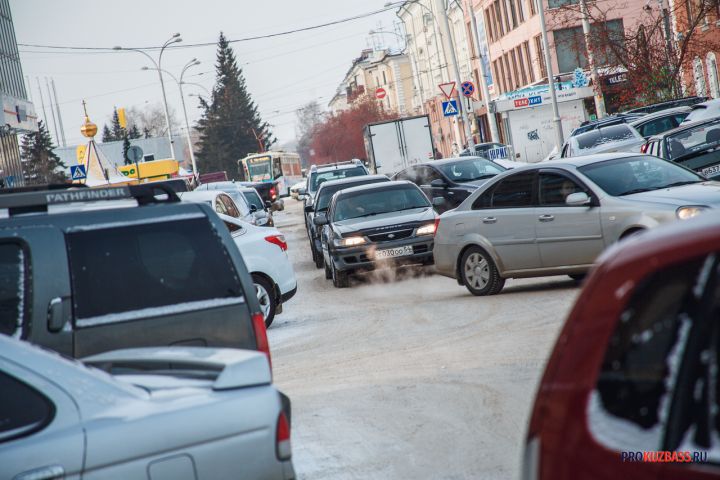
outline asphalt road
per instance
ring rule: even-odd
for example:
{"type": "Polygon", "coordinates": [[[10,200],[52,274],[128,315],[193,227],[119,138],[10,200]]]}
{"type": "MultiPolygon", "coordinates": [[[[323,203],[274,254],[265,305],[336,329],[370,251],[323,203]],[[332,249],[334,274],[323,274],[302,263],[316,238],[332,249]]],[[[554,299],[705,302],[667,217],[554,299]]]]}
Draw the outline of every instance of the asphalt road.
{"type": "Polygon", "coordinates": [[[565,276],[507,282],[501,295],[475,298],[451,279],[432,274],[432,268],[375,273],[357,280],[350,289],[336,289],[312,263],[299,202],[287,198],[285,211],[276,214],[277,225],[286,236],[298,281],[298,292],[268,331],[272,351],[275,384],[293,399],[292,443],[294,464],[300,479],[393,479],[517,479],[529,410],[543,368],[564,319],[580,289],[565,276]]]}

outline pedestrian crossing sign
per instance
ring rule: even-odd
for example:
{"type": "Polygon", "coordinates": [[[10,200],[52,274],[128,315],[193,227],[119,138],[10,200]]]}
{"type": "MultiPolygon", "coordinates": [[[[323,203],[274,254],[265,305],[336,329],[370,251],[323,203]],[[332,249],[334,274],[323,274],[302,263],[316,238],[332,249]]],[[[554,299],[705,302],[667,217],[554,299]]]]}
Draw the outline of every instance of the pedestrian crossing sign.
{"type": "Polygon", "coordinates": [[[456,100],[450,100],[442,103],[443,115],[446,117],[457,115],[459,114],[458,108],[456,100]]]}
{"type": "Polygon", "coordinates": [[[85,165],[75,165],[77,166],[72,166],[70,167],[71,175],[71,179],[74,180],[81,180],[86,178],[87,177],[85,165]]]}

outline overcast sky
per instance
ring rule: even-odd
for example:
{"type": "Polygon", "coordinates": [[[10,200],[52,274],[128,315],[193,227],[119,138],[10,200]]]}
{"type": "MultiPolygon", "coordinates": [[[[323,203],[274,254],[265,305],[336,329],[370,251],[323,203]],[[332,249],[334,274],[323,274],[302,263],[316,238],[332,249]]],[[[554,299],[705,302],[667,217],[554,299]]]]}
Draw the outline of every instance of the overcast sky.
{"type": "MultiPolygon", "coordinates": [[[[126,47],[160,46],[176,32],[182,33],[183,45],[216,41],[221,30],[230,40],[312,26],[382,9],[386,0],[206,0],[196,1],[136,0],[83,2],[75,0],[10,0],[18,43],[60,46],[109,47],[120,45],[126,47]]],[[[368,30],[382,28],[392,30],[397,20],[392,10],[372,16],[334,26],[267,39],[241,42],[231,44],[246,78],[249,91],[259,107],[263,119],[274,125],[273,131],[281,144],[295,137],[295,109],[316,98],[325,109],[354,58],[365,48],[372,45],[368,30]]],[[[44,77],[55,79],[68,146],[83,142],[79,130],[83,119],[81,100],[86,99],[90,116],[100,127],[107,122],[113,107],[141,107],[147,103],[161,102],[162,96],[157,73],[140,70],[144,66],[152,66],[147,58],[135,52],[86,53],[19,46],[24,75],[30,80],[32,100],[42,118],[42,111],[36,77],[40,79],[47,109],[48,100],[44,77]]],[[[177,76],[188,61],[196,57],[203,63],[185,73],[185,82],[196,82],[211,90],[214,83],[216,46],[166,49],[161,66],[177,76]]],[[[185,85],[185,94],[191,125],[200,115],[197,98],[188,97],[188,93],[206,95],[201,87],[185,85]]],[[[181,119],[182,110],[177,85],[166,75],[168,102],[181,119]]],[[[398,40],[395,36],[387,35],[375,40],[396,48],[398,40]]],[[[48,125],[52,128],[52,120],[48,109],[48,125]]],[[[156,59],[159,52],[149,52],[156,59]]]]}

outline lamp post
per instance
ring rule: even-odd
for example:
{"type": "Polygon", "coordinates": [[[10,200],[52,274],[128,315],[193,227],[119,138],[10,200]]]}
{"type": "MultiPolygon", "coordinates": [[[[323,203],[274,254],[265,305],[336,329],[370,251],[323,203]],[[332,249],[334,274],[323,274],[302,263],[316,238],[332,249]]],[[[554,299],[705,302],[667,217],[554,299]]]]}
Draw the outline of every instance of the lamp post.
{"type": "MultiPolygon", "coordinates": [[[[177,83],[180,93],[181,100],[186,128],[186,138],[188,145],[191,160],[193,175],[196,179],[198,174],[197,170],[193,147],[190,135],[190,129],[182,85],[184,84],[183,77],[186,71],[191,67],[199,65],[201,62],[195,58],[193,58],[182,68],[179,80],[169,72],[164,70],[160,71],[166,73],[177,83]]],[[[150,67],[143,67],[142,70],[150,70],[150,67]]]]}
{"type": "Polygon", "coordinates": [[[132,48],[125,48],[121,46],[117,46],[113,47],[113,50],[124,51],[132,51],[140,53],[146,56],[155,66],[158,72],[162,91],[167,130],[168,138],[170,146],[171,157],[175,159],[175,154],[172,136],[168,107],[161,66],[162,56],[165,48],[172,44],[181,42],[182,40],[179,33],[175,33],[172,37],[165,42],[160,49],[160,53],[157,62],[146,52],[140,49],[132,48]]]}
{"type": "Polygon", "coordinates": [[[553,110],[553,121],[555,130],[556,142],[556,147],[558,154],[561,152],[564,141],[564,137],[562,129],[562,122],[559,111],[552,68],[551,57],[549,47],[547,28],[545,20],[543,0],[537,0],[536,4],[541,26],[542,42],[544,53],[546,66],[546,70],[548,78],[548,85],[551,97],[551,101],[553,110]]]}

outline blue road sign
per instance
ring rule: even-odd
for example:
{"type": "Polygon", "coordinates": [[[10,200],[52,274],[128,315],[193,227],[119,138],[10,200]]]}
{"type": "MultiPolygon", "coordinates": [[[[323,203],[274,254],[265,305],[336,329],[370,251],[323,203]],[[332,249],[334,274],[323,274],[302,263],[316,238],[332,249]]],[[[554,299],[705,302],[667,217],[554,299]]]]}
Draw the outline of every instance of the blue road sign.
{"type": "Polygon", "coordinates": [[[87,177],[85,165],[75,165],[77,166],[72,166],[70,167],[71,177],[72,180],[81,180],[86,178],[87,177]]]}
{"type": "Polygon", "coordinates": [[[442,103],[443,115],[446,117],[457,115],[459,114],[458,108],[456,100],[450,100],[442,103]]]}
{"type": "Polygon", "coordinates": [[[473,83],[469,81],[468,81],[461,83],[461,88],[462,94],[466,97],[472,97],[475,91],[475,87],[473,83]]]}

